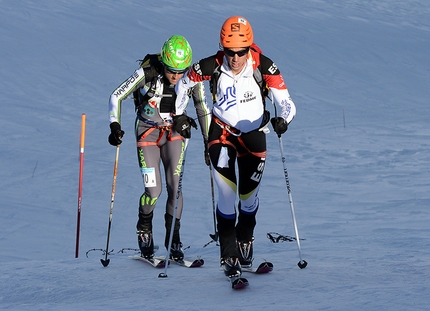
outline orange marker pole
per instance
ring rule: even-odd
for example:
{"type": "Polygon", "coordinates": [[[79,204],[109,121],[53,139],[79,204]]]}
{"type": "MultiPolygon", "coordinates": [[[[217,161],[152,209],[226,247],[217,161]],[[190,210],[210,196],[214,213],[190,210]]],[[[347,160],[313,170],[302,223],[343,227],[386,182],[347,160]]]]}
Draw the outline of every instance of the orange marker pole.
{"type": "Polygon", "coordinates": [[[78,203],[77,220],[76,243],[75,258],[78,258],[79,251],[80,229],[81,203],[82,205],[82,181],[83,177],[84,157],[85,134],[86,120],[86,116],[83,112],[82,117],[81,125],[80,154],[80,169],[79,173],[78,196],[78,203]]]}

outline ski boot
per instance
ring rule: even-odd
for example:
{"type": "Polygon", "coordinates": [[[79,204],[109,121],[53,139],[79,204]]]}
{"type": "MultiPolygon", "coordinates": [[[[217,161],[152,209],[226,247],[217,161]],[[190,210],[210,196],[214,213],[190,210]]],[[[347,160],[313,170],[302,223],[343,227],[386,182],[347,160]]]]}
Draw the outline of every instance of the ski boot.
{"type": "Polygon", "coordinates": [[[172,242],[172,245],[170,249],[170,259],[177,261],[183,260],[184,256],[184,252],[182,248],[182,243],[180,242],[172,242]]]}
{"type": "Polygon", "coordinates": [[[222,258],[221,261],[221,267],[223,268],[224,274],[228,277],[240,277],[242,272],[241,271],[241,266],[238,258],[236,257],[228,257],[226,258],[222,258]]]}
{"type": "Polygon", "coordinates": [[[137,231],[139,248],[141,252],[141,256],[147,259],[153,258],[154,254],[154,247],[152,233],[148,231],[137,231]]]}
{"type": "Polygon", "coordinates": [[[246,267],[250,267],[252,266],[253,258],[253,247],[254,237],[249,241],[237,241],[237,245],[239,256],[239,261],[241,265],[242,266],[246,267]]]}
{"type": "MultiPolygon", "coordinates": [[[[180,219],[175,219],[174,230],[173,232],[172,243],[170,250],[170,259],[177,260],[175,261],[182,260],[184,257],[184,253],[182,248],[182,244],[180,241],[180,232],[179,234],[180,226],[180,219]]],[[[165,241],[165,246],[168,250],[172,223],[173,219],[173,216],[167,213],[165,215],[165,226],[166,230],[165,241]]]]}
{"type": "Polygon", "coordinates": [[[154,257],[154,248],[152,230],[152,224],[153,212],[147,214],[139,213],[139,219],[136,228],[137,228],[138,242],[139,248],[141,252],[141,256],[148,259],[154,257]]]}

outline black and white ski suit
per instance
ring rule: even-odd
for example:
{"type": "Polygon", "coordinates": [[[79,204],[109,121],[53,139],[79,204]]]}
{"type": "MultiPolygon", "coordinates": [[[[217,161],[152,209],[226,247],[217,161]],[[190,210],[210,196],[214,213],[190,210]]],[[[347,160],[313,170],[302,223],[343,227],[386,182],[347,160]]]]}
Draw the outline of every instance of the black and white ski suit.
{"type": "Polygon", "coordinates": [[[193,65],[186,76],[177,83],[176,88],[177,97],[175,110],[179,113],[186,108],[186,96],[188,89],[205,80],[211,80],[217,67],[221,71],[216,86],[216,92],[212,112],[212,119],[208,135],[209,154],[218,191],[218,196],[216,216],[221,249],[221,258],[238,257],[236,241],[251,241],[256,223],[256,214],[260,204],[258,194],[260,183],[263,173],[266,157],[266,133],[270,130],[266,127],[269,119],[265,110],[262,90],[253,75],[254,71],[258,66],[264,80],[272,93],[274,100],[280,107],[280,116],[290,123],[295,116],[296,108],[290,96],[281,74],[276,65],[267,57],[251,49],[247,57],[246,65],[239,74],[233,74],[222,50],[217,54],[201,60],[193,65]],[[237,214],[235,204],[237,196],[239,200],[238,208],[239,214],[236,226],[237,214]],[[234,165],[237,161],[237,173],[234,165]]]}

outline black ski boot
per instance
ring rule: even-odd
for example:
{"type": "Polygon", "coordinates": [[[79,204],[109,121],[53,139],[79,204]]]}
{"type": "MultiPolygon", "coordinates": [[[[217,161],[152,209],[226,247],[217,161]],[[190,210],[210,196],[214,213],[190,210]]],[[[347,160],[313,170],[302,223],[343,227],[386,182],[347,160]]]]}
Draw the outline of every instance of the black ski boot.
{"type": "Polygon", "coordinates": [[[182,244],[181,242],[177,243],[173,242],[170,251],[170,259],[172,259],[176,261],[181,260],[183,260],[184,256],[184,252],[182,248],[182,244]]]}
{"type": "Polygon", "coordinates": [[[253,257],[253,246],[254,240],[253,233],[256,223],[256,213],[250,214],[243,213],[240,209],[240,203],[239,206],[239,211],[238,222],[236,226],[236,230],[237,248],[238,251],[240,264],[245,267],[249,267],[252,265],[253,257]]]}
{"type": "Polygon", "coordinates": [[[253,258],[253,247],[254,237],[249,241],[237,241],[237,245],[239,256],[239,261],[242,267],[250,267],[252,266],[253,258]]]}
{"type": "Polygon", "coordinates": [[[238,257],[238,253],[236,240],[235,225],[236,219],[229,219],[222,217],[217,211],[217,227],[219,236],[220,250],[220,257],[225,259],[231,257],[236,258],[238,257]]]}
{"type": "Polygon", "coordinates": [[[137,231],[139,248],[141,252],[141,256],[148,259],[153,257],[154,255],[154,247],[152,234],[151,232],[137,231]]]}
{"type": "Polygon", "coordinates": [[[139,219],[136,227],[137,227],[138,242],[139,248],[141,252],[141,256],[145,258],[152,258],[154,255],[154,247],[152,231],[152,225],[153,211],[149,214],[139,213],[139,219]]]}
{"type": "Polygon", "coordinates": [[[228,257],[226,258],[222,258],[221,261],[221,266],[226,276],[231,278],[232,277],[240,277],[242,272],[241,271],[241,266],[238,258],[236,257],[228,257]]]}
{"type": "MultiPolygon", "coordinates": [[[[180,219],[176,219],[175,221],[173,234],[172,243],[170,250],[170,258],[174,260],[182,260],[184,257],[184,253],[182,248],[182,244],[180,240],[180,232],[179,234],[180,226],[180,219]]],[[[165,245],[166,249],[168,249],[171,229],[173,218],[173,216],[167,213],[165,215],[165,229],[166,227],[165,245]]]]}

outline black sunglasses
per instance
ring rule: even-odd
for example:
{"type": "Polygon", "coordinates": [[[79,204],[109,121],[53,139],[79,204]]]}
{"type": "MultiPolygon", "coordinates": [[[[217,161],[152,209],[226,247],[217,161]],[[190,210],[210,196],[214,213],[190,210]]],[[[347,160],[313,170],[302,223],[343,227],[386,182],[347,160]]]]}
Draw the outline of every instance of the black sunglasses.
{"type": "Polygon", "coordinates": [[[238,57],[242,57],[248,53],[250,49],[249,47],[248,47],[244,49],[239,51],[232,51],[231,49],[225,48],[224,49],[225,54],[230,57],[235,57],[233,56],[238,55],[238,57]]]}
{"type": "Polygon", "coordinates": [[[171,74],[184,74],[188,69],[188,68],[180,70],[174,70],[166,66],[165,67],[166,71],[171,74]]]}

